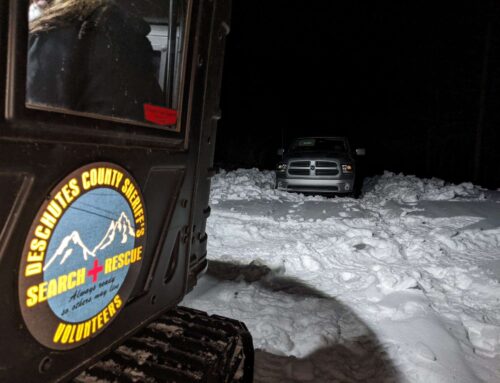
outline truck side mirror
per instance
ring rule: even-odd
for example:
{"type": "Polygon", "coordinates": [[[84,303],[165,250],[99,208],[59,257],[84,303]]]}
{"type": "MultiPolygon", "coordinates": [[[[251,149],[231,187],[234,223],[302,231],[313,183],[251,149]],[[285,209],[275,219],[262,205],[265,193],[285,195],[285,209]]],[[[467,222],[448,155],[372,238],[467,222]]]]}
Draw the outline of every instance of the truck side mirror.
{"type": "Polygon", "coordinates": [[[284,148],[279,148],[277,151],[277,155],[282,156],[283,156],[284,152],[285,152],[284,148]]]}
{"type": "Polygon", "coordinates": [[[365,156],[366,154],[366,149],[364,148],[358,148],[355,150],[356,154],[356,155],[361,156],[365,156]]]}

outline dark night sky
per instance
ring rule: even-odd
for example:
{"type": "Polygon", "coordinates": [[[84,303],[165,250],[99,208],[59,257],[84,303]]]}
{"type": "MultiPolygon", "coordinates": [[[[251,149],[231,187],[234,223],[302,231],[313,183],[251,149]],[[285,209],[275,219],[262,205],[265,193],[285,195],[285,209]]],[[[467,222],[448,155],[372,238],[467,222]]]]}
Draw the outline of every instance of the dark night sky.
{"type": "Polygon", "coordinates": [[[277,160],[276,149],[298,135],[349,135],[354,143],[367,149],[368,174],[380,173],[383,169],[428,177],[435,176],[452,182],[473,181],[487,187],[500,187],[500,155],[496,148],[500,140],[497,126],[500,122],[500,13],[495,1],[443,1],[400,2],[394,1],[350,2],[279,0],[233,0],[232,31],[228,37],[222,95],[223,118],[219,126],[215,163],[224,168],[249,167],[272,168],[277,160]],[[481,139],[480,150],[476,150],[477,136],[481,139]],[[475,172],[476,157],[479,161],[475,172]]]}

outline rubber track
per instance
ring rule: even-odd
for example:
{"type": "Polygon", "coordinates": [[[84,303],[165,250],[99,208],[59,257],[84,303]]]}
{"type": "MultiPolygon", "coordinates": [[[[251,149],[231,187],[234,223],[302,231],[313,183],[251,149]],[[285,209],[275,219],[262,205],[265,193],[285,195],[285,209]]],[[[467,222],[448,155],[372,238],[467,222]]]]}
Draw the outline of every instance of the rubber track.
{"type": "Polygon", "coordinates": [[[80,383],[102,382],[187,383],[249,383],[253,381],[253,368],[254,356],[251,336],[244,324],[235,320],[214,315],[209,317],[205,312],[187,308],[179,307],[162,316],[97,363],[78,376],[74,381],[80,383]]]}

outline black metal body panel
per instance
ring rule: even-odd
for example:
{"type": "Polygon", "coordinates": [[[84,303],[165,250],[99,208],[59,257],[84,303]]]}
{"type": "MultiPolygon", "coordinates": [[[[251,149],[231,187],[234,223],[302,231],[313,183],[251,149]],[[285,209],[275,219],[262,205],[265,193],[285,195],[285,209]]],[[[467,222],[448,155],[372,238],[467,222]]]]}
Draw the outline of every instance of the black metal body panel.
{"type": "Polygon", "coordinates": [[[219,96],[225,36],[229,30],[230,2],[226,0],[193,0],[191,6],[187,55],[184,68],[183,95],[179,133],[78,116],[28,109],[24,106],[27,27],[19,15],[26,14],[26,2],[18,0],[0,2],[0,81],[1,91],[0,137],[0,273],[0,344],[4,352],[0,361],[0,381],[11,382],[66,381],[167,309],[174,307],[195,284],[198,273],[204,268],[206,251],[205,223],[209,213],[208,202],[216,125],[219,115],[219,96]],[[69,351],[53,351],[39,344],[32,336],[24,324],[19,305],[17,283],[23,246],[35,215],[53,187],[68,174],[81,166],[95,162],[112,162],[126,169],[136,180],[142,191],[147,211],[148,229],[143,266],[130,300],[106,330],[88,343],[69,351]]]}

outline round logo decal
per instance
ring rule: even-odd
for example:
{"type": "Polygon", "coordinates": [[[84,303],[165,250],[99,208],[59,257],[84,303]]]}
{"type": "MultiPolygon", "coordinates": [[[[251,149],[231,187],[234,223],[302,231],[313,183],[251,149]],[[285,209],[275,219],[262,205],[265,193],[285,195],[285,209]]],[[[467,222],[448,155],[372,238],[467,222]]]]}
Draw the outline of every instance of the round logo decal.
{"type": "Polygon", "coordinates": [[[107,327],[118,314],[129,297],[139,273],[144,253],[146,223],[144,202],[138,185],[126,170],[111,163],[93,163],[74,171],[56,186],[40,209],[31,227],[24,246],[19,275],[19,295],[21,310],[27,326],[33,336],[43,345],[52,349],[63,350],[74,348],[88,341],[107,327]]]}

